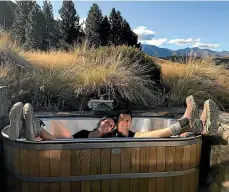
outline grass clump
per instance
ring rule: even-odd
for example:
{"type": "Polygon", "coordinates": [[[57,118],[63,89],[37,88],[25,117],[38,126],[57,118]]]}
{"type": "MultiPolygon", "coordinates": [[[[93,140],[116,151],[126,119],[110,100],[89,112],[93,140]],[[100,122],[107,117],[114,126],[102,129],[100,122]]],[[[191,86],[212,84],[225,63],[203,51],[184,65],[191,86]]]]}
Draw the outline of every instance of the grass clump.
{"type": "Polygon", "coordinates": [[[188,58],[184,63],[186,64],[180,64],[168,61],[162,63],[162,76],[163,82],[166,88],[166,94],[164,94],[164,99],[167,105],[171,107],[183,106],[185,103],[185,98],[189,95],[193,94],[201,106],[205,100],[209,98],[213,99],[220,105],[222,110],[229,110],[229,88],[227,83],[229,76],[229,71],[225,69],[224,65],[216,65],[215,61],[213,57],[205,56],[198,58],[193,55],[192,57],[188,57],[188,58]]]}
{"type": "MultiPolygon", "coordinates": [[[[17,55],[27,63],[31,67],[21,67],[20,63],[16,61],[13,65],[5,65],[0,68],[0,84],[9,86],[11,91],[11,99],[12,103],[19,101],[28,102],[32,103],[36,109],[55,110],[70,110],[87,109],[87,102],[92,98],[98,98],[102,95],[106,98],[114,99],[119,104],[118,108],[123,108],[126,102],[137,108],[142,108],[158,104],[158,93],[156,92],[157,86],[160,82],[160,76],[161,74],[160,67],[138,50],[132,47],[121,46],[117,47],[104,47],[97,49],[89,48],[82,46],[71,52],[59,51],[37,52],[26,52],[19,49],[17,55]]],[[[11,53],[15,53],[14,49],[6,45],[3,47],[11,53]]],[[[9,55],[4,52],[5,56],[9,55]]]]}

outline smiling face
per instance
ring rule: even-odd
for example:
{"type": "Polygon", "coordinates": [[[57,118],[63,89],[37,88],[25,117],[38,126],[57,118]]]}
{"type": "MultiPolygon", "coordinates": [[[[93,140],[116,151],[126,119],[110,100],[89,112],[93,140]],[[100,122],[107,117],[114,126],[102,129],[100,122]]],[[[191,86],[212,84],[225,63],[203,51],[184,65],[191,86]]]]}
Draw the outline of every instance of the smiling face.
{"type": "Polygon", "coordinates": [[[127,134],[128,134],[130,127],[131,129],[132,120],[131,116],[128,114],[120,114],[119,116],[118,123],[117,127],[119,132],[126,135],[127,134]]]}
{"type": "Polygon", "coordinates": [[[106,119],[101,121],[100,125],[99,126],[99,130],[104,134],[108,133],[109,132],[114,128],[115,124],[114,120],[110,118],[108,118],[106,119]]]}

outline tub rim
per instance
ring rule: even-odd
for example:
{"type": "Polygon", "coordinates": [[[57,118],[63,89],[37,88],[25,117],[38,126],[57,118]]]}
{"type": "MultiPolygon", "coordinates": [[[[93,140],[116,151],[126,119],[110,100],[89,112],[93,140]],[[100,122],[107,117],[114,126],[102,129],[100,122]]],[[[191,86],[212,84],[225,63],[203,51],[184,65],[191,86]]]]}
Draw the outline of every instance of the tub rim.
{"type": "Polygon", "coordinates": [[[37,141],[19,140],[11,140],[5,132],[5,130],[9,128],[10,125],[7,125],[1,132],[3,139],[3,143],[14,148],[29,149],[43,150],[48,149],[50,150],[55,149],[83,149],[106,148],[113,148],[132,147],[163,146],[179,146],[197,144],[202,142],[202,137],[201,135],[189,137],[185,138],[186,137],[181,137],[159,138],[94,138],[66,139],[62,139],[43,141],[35,142],[37,141]]]}

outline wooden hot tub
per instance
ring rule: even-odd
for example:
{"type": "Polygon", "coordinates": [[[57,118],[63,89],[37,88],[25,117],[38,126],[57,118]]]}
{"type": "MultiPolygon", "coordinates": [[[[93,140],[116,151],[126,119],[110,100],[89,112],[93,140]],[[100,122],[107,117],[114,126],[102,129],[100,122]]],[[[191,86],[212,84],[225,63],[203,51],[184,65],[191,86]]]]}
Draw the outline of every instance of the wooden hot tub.
{"type": "MultiPolygon", "coordinates": [[[[7,181],[8,191],[35,192],[50,192],[54,191],[59,192],[149,192],[153,191],[160,192],[198,192],[199,171],[198,167],[200,159],[201,147],[201,136],[196,137],[184,138],[173,137],[164,139],[148,138],[114,138],[92,139],[69,139],[53,141],[32,142],[20,140],[14,141],[9,139],[7,135],[8,126],[2,131],[4,146],[4,154],[5,164],[7,171],[7,181]]],[[[146,129],[157,121],[161,121],[158,125],[170,124],[173,122],[167,119],[148,118],[144,118],[138,121],[147,122],[146,129]]],[[[47,124],[51,123],[54,119],[45,118],[47,124]]],[[[70,119],[60,119],[69,123],[70,119]]],[[[79,121],[73,118],[71,123],[79,121]]],[[[137,130],[136,126],[133,130],[137,130]]]]}

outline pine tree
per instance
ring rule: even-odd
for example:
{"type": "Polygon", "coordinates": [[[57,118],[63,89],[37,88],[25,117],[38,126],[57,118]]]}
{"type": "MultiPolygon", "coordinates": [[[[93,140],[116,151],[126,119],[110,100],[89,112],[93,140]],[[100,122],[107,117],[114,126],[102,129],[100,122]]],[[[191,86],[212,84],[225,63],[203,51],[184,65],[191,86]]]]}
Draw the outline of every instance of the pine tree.
{"type": "Polygon", "coordinates": [[[132,37],[132,33],[129,23],[124,19],[122,23],[121,31],[121,35],[122,43],[127,45],[131,45],[132,37]]]}
{"type": "Polygon", "coordinates": [[[12,36],[20,45],[24,44],[25,40],[25,30],[26,24],[28,17],[29,12],[30,12],[35,4],[35,2],[33,1],[17,1],[17,7],[15,11],[15,18],[12,27],[11,31],[12,35],[12,36]]]}
{"type": "Polygon", "coordinates": [[[101,26],[101,33],[100,31],[101,37],[101,41],[102,41],[101,45],[103,46],[110,45],[112,43],[111,40],[111,27],[107,16],[106,15],[103,19],[101,26]]]}
{"type": "Polygon", "coordinates": [[[58,32],[56,26],[55,27],[55,22],[53,14],[53,10],[51,2],[47,1],[44,1],[43,4],[43,12],[45,20],[44,19],[45,25],[45,32],[44,45],[45,49],[50,49],[56,47],[56,44],[58,40],[57,35],[58,32]]]}
{"type": "Polygon", "coordinates": [[[67,43],[71,45],[75,42],[76,42],[79,35],[80,26],[79,23],[79,17],[74,7],[74,3],[70,0],[64,0],[61,9],[59,10],[60,18],[61,16],[60,26],[60,30],[63,40],[67,43]]]}
{"type": "Polygon", "coordinates": [[[117,27],[116,31],[117,35],[117,40],[116,44],[119,45],[125,44],[124,43],[122,37],[122,29],[123,17],[122,19],[121,12],[119,11],[117,11],[117,21],[116,26],[117,24],[116,28],[117,27]]]}
{"type": "Polygon", "coordinates": [[[29,13],[27,23],[26,21],[25,36],[25,42],[23,46],[24,49],[31,50],[42,50],[44,49],[43,42],[44,37],[45,33],[44,34],[45,29],[44,16],[42,11],[39,5],[37,4],[35,4],[32,9],[29,13]]]}
{"type": "Polygon", "coordinates": [[[91,46],[97,47],[100,46],[102,44],[101,29],[102,24],[103,20],[103,18],[102,13],[97,4],[93,4],[88,13],[88,15],[86,21],[85,32],[87,41],[90,47],[91,46]]]}
{"type": "Polygon", "coordinates": [[[111,27],[111,34],[112,44],[117,45],[118,45],[122,44],[121,39],[121,31],[122,17],[120,12],[118,11],[116,12],[115,8],[113,8],[110,14],[109,19],[111,27]]]}

